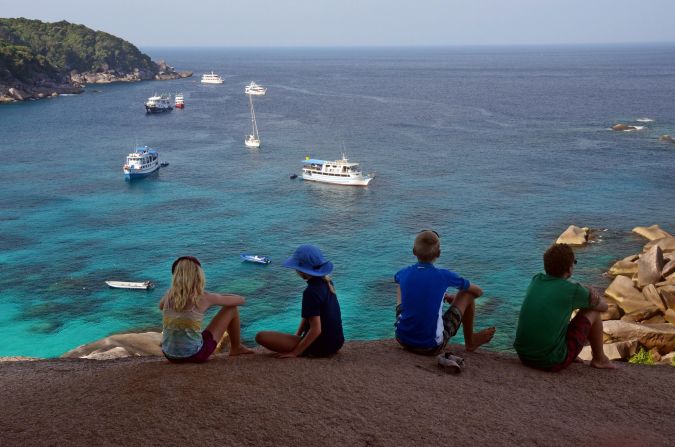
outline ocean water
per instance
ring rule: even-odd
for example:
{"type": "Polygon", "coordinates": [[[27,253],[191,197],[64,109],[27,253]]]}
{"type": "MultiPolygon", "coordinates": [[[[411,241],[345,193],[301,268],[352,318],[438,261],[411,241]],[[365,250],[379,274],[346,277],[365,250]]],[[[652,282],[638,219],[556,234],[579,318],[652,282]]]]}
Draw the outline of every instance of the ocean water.
{"type": "Polygon", "coordinates": [[[257,330],[296,330],[304,281],[280,264],[300,243],[316,243],[335,264],[334,277],[348,340],[392,337],[395,296],[394,272],[415,261],[410,249],[418,230],[433,228],[442,235],[441,267],[453,269],[486,290],[478,305],[477,326],[497,325],[498,331],[491,349],[510,350],[520,303],[531,276],[542,270],[541,254],[570,223],[600,229],[598,242],[578,250],[577,281],[603,286],[609,283],[602,273],[617,259],[638,251],[645,241],[629,233],[634,226],[656,224],[675,232],[675,145],[658,141],[660,134],[675,133],[675,47],[671,46],[608,47],[336,49],[144,49],[154,58],[164,58],[178,69],[193,70],[195,77],[173,81],[89,86],[82,95],[0,106],[0,355],[57,356],[74,347],[117,332],[161,329],[158,300],[170,284],[170,265],[177,256],[191,254],[202,259],[209,289],[243,294],[248,301],[242,312],[244,338],[251,344],[257,330]],[[288,179],[306,156],[335,160],[344,152],[377,177],[365,188],[334,186],[288,179]],[[153,178],[125,183],[120,166],[135,143],[155,147],[170,165],[153,178]],[[267,96],[254,99],[263,148],[250,151],[242,143],[251,126],[244,86],[253,79],[268,88],[267,96]],[[185,93],[186,109],[147,117],[142,103],[155,92],[185,93]],[[108,289],[105,279],[154,280],[158,288],[145,292],[108,289]],[[607,129],[616,122],[633,123],[643,117],[654,119],[641,132],[619,133],[607,129]],[[244,251],[267,255],[274,261],[268,267],[241,263],[238,254],[244,251]],[[225,77],[224,85],[200,85],[199,74],[213,70],[225,77]]]}

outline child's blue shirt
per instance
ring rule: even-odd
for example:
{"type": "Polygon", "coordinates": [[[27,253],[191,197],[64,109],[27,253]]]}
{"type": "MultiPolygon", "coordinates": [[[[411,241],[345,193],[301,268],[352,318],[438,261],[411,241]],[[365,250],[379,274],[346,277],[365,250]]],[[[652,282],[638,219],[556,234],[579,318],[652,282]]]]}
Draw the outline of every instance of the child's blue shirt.
{"type": "Polygon", "coordinates": [[[396,337],[406,345],[421,348],[434,348],[443,342],[442,304],[446,290],[451,287],[466,291],[471,283],[454,272],[444,269],[438,269],[431,263],[420,262],[403,269],[396,273],[394,278],[401,290],[401,313],[396,325],[396,337]]]}

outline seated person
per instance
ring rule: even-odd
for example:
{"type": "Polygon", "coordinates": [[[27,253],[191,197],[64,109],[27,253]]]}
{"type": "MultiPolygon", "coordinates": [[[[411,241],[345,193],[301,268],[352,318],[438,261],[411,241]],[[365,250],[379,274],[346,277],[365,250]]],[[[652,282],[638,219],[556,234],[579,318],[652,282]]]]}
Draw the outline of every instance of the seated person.
{"type": "Polygon", "coordinates": [[[554,244],[544,253],[544,268],[546,273],[540,273],[534,276],[528,288],[520,313],[514,346],[523,364],[535,368],[555,372],[562,370],[571,364],[577,357],[587,340],[590,342],[593,356],[591,366],[598,368],[616,368],[605,355],[603,349],[603,324],[601,315],[608,307],[601,291],[588,288],[568,280],[572,275],[576,261],[574,253],[568,244],[554,244]],[[577,315],[570,321],[572,313],[579,308],[577,315]]]}

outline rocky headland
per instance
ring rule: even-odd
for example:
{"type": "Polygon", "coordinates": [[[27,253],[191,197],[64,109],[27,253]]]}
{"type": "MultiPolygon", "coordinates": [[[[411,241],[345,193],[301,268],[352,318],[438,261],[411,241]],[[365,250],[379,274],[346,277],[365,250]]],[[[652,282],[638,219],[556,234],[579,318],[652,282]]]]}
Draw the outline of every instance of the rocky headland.
{"type": "Polygon", "coordinates": [[[162,60],[155,62],[129,42],[104,32],[92,30],[82,25],[71,24],[65,21],[50,23],[20,18],[16,19],[0,19],[0,103],[46,98],[66,93],[80,93],[87,84],[119,82],[133,82],[145,80],[167,80],[188,77],[193,73],[188,71],[177,71],[162,60]]]}

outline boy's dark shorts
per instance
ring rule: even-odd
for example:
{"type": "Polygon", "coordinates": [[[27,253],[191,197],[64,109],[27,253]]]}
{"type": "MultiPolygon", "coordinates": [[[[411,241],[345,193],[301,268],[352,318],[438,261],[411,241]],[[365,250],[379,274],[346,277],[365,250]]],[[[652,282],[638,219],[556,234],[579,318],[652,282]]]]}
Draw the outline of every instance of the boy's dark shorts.
{"type": "MultiPolygon", "coordinates": [[[[429,348],[421,348],[407,345],[397,338],[396,339],[399,344],[407,350],[414,353],[424,355],[437,355],[443,352],[450,338],[456,334],[461,324],[463,316],[461,310],[456,307],[451,305],[449,309],[442,316],[444,328],[443,335],[443,340],[438,346],[429,348]]],[[[401,310],[400,303],[396,308],[397,323],[401,310]]]]}
{"type": "Polygon", "coordinates": [[[203,343],[201,348],[198,352],[187,358],[173,358],[164,354],[169,361],[173,363],[202,363],[206,362],[217,347],[217,343],[208,329],[205,329],[202,333],[202,337],[203,343]]]}
{"type": "Polygon", "coordinates": [[[521,359],[525,365],[546,371],[554,372],[558,372],[566,368],[573,363],[585,345],[589,335],[591,327],[591,322],[583,315],[578,314],[569,322],[566,334],[567,355],[563,361],[552,366],[546,367],[540,367],[530,364],[526,361],[521,359]]]}

